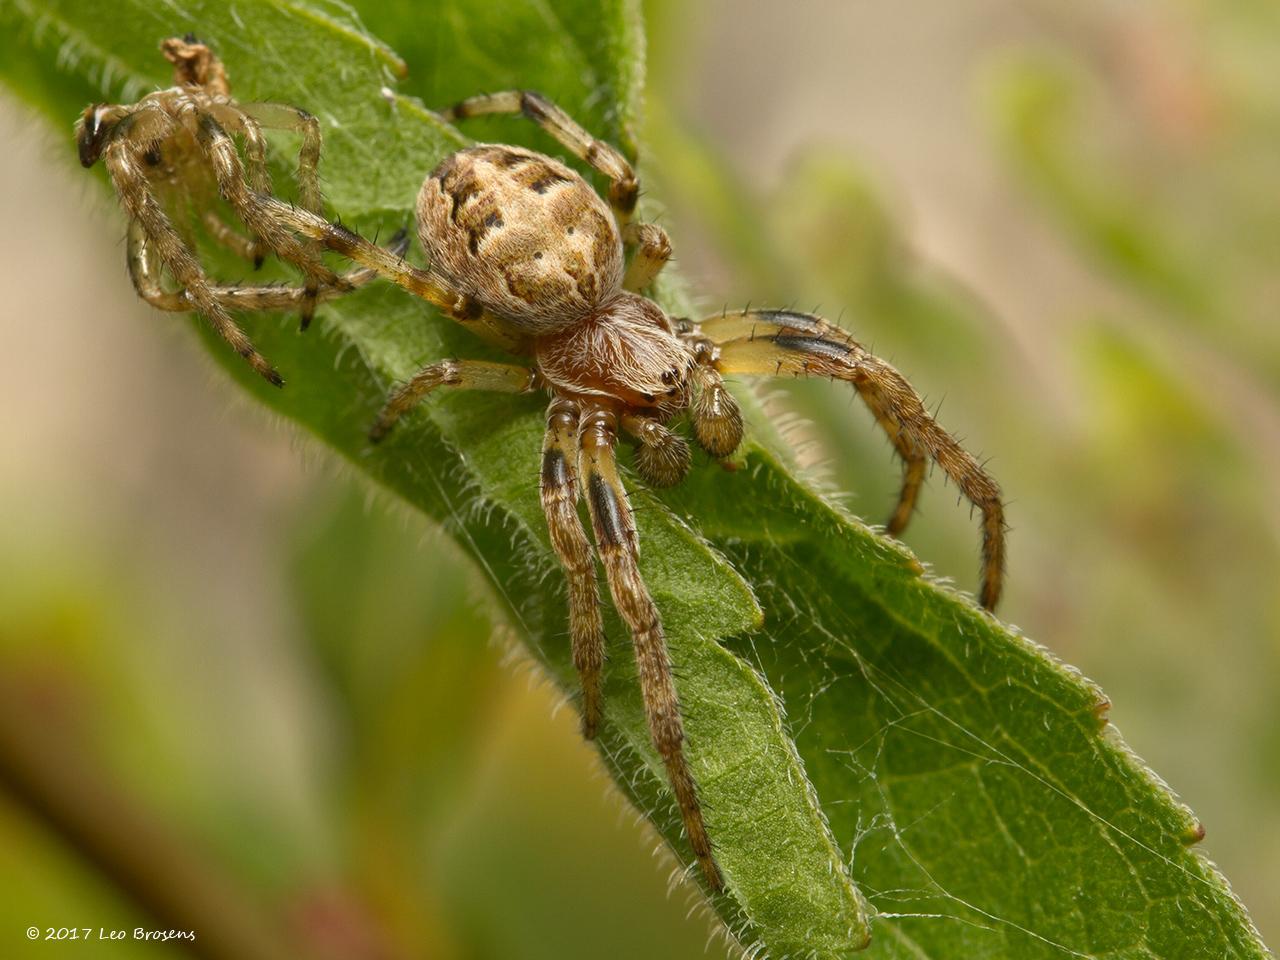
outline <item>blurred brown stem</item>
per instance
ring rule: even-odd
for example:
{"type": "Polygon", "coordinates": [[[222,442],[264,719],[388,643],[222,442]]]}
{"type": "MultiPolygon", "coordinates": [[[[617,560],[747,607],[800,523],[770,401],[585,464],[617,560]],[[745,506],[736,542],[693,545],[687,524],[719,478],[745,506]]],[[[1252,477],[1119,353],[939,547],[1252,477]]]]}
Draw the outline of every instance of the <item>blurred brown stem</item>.
{"type": "Polygon", "coordinates": [[[47,827],[131,899],[150,919],[155,930],[194,931],[195,940],[168,940],[207,960],[297,960],[300,956],[214,868],[168,833],[97,770],[71,727],[32,694],[34,688],[10,678],[0,686],[0,790],[47,827]]]}

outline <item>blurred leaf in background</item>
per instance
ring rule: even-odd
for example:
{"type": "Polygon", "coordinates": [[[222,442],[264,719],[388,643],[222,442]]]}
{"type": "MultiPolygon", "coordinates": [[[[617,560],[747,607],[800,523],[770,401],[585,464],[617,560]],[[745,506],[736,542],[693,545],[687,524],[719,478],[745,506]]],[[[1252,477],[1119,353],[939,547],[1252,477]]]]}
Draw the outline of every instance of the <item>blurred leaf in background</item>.
{"type": "MultiPolygon", "coordinates": [[[[674,218],[702,227],[719,256],[693,248],[713,304],[761,296],[823,304],[915,381],[962,435],[977,438],[1012,498],[1013,588],[1004,614],[1103,684],[1127,738],[1191,804],[1208,828],[1207,851],[1226,870],[1264,932],[1280,929],[1280,820],[1274,800],[1280,768],[1280,537],[1275,490],[1280,489],[1276,256],[1280,251],[1280,90],[1271,77],[1280,19],[1268,3],[1034,3],[978,0],[897,11],[816,2],[801,17],[760,4],[711,3],[693,23],[677,4],[650,4],[668,42],[654,45],[662,124],[653,127],[674,218]],[[719,191],[681,191],[690,173],[720,166],[719,191]],[[747,255],[726,208],[760,219],[747,255]],[[807,70],[757,70],[766,50],[771,63],[808,64],[807,70]]],[[[807,389],[793,395],[832,480],[860,514],[875,517],[893,495],[889,452],[856,407],[807,389]]],[[[953,510],[935,477],[906,540],[944,572],[963,572],[973,556],[966,509],[953,510]]]]}

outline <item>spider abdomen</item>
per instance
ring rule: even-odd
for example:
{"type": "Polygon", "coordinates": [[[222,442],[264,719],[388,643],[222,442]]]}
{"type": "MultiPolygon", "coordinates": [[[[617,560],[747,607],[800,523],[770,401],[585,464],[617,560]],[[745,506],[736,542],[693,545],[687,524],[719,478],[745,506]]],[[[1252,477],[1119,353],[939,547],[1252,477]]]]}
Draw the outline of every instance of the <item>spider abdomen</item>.
{"type": "Polygon", "coordinates": [[[475,300],[523,332],[538,335],[569,327],[596,313],[619,292],[623,276],[623,248],[617,228],[606,204],[575,171],[552,159],[532,151],[503,145],[480,145],[449,155],[425,180],[416,203],[419,235],[433,272],[462,294],[475,300]]]}

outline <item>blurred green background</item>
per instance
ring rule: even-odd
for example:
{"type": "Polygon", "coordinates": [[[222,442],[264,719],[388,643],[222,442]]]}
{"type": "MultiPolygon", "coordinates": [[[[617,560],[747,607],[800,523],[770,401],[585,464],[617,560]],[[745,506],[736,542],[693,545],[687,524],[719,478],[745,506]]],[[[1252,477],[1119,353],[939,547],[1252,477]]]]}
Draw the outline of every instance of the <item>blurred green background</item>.
{"type": "MultiPolygon", "coordinates": [[[[1011,578],[1002,614],[1104,686],[1128,741],[1195,810],[1209,832],[1205,843],[1269,940],[1280,939],[1280,501],[1280,85],[1274,80],[1280,8],[1263,2],[929,0],[911,4],[650,2],[650,92],[643,164],[685,277],[709,311],[744,302],[820,306],[905,372],[1000,478],[1011,501],[1011,578]]],[[[0,354],[0,497],[0,720],[80,782],[104,814],[139,825],[137,844],[164,850],[198,888],[223,891],[227,914],[259,911],[324,958],[707,957],[729,950],[667,885],[671,865],[610,785],[565,707],[486,618],[488,588],[450,541],[335,468],[326,456],[242,401],[182,326],[138,303],[123,271],[123,221],[114,203],[76,166],[70,143],[0,96],[0,196],[5,348],[0,354]]],[[[149,927],[127,897],[5,795],[0,801],[0,956],[179,956],[175,946],[25,943],[25,927],[149,927]]],[[[871,521],[884,519],[898,478],[889,448],[848,393],[820,383],[789,387],[775,406],[808,422],[795,431],[815,472],[871,521]]],[[[938,573],[972,588],[977,528],[937,477],[906,540],[938,573]]]]}

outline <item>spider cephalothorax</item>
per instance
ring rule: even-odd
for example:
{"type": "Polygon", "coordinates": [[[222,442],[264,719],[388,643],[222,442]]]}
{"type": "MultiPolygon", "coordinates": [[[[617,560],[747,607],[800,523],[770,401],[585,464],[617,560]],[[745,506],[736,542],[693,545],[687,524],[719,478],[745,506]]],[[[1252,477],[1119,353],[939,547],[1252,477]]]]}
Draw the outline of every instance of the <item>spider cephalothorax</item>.
{"type": "MultiPolygon", "coordinates": [[[[690,466],[689,446],[670,424],[687,416],[695,439],[714,458],[730,457],[743,439],[742,417],[722,375],[820,376],[852,383],[904,461],[903,489],[886,528],[897,535],[910,519],[928,463],[936,462],[983,515],[982,605],[991,610],[1000,597],[1004,568],[1004,520],[999,488],[976,460],[936,423],[906,379],[839,328],[816,316],[784,310],[751,310],[675,322],[643,294],[670,258],[670,243],[660,227],[632,222],[639,187],[631,166],[616,149],[595,139],[557,107],[535,93],[513,91],[464,100],[445,114],[449,120],[487,113],[524,114],[611,181],[607,205],[572,168],[527,148],[482,144],[450,154],[426,177],[417,200],[417,227],[429,265],[424,271],[318,214],[318,202],[294,208],[255,188],[235,208],[257,234],[324,246],[357,262],[365,270],[391,280],[527,363],[450,360],[429,364],[391,394],[369,433],[376,443],[425,395],[440,388],[550,394],[541,471],[541,497],[553,547],[567,573],[572,653],[583,687],[583,732],[591,738],[603,719],[601,684],[605,645],[593,549],[578,517],[578,499],[585,500],[612,600],[632,636],[651,737],[666,767],[691,845],[711,888],[722,885],[683,748],[683,725],[659,612],[639,572],[637,533],[614,454],[624,432],[637,443],[636,467],[655,486],[680,482],[690,466]]],[[[180,86],[130,108],[110,108],[128,119],[150,109],[161,111],[166,138],[182,134],[216,160],[198,124],[176,127],[171,108],[195,96],[180,86]]],[[[226,294],[197,289],[157,246],[188,300],[208,316],[210,305],[241,306],[226,294]]],[[[198,97],[199,109],[248,119],[261,112],[205,91],[198,97]]],[[[242,192],[240,168],[223,157],[218,178],[225,196],[242,192]]],[[[90,108],[83,124],[82,144],[101,140],[97,108],[90,108]]],[[[135,189],[125,202],[137,221],[147,212],[135,189]]],[[[287,302],[243,303],[272,309],[314,296],[307,287],[287,302]]],[[[114,145],[134,143],[128,136],[107,144],[108,165],[114,145]]],[[[111,169],[123,196],[130,187],[117,173],[111,169]]],[[[207,76],[221,74],[206,62],[207,76]]]]}

